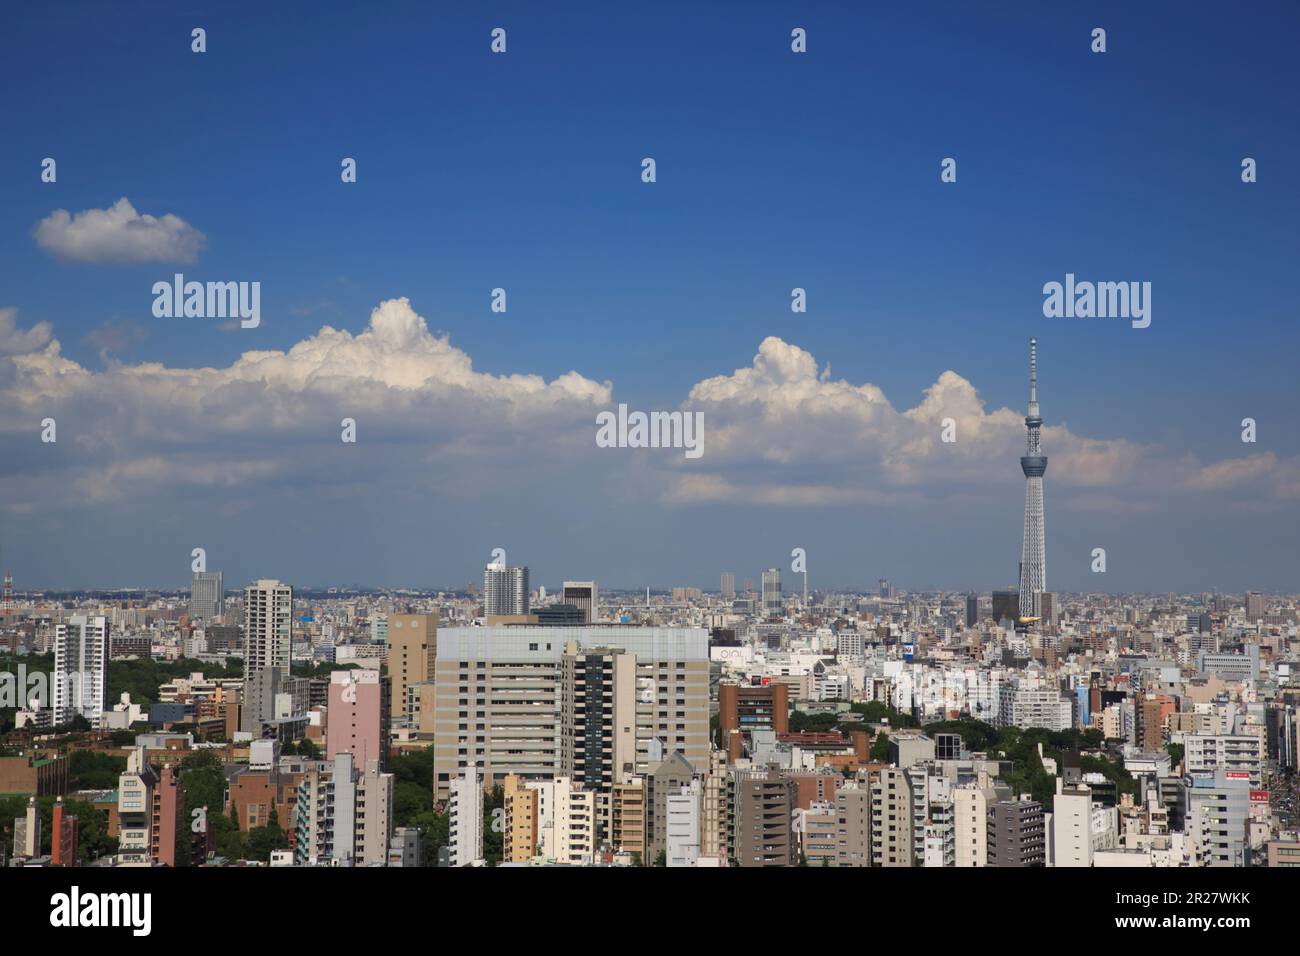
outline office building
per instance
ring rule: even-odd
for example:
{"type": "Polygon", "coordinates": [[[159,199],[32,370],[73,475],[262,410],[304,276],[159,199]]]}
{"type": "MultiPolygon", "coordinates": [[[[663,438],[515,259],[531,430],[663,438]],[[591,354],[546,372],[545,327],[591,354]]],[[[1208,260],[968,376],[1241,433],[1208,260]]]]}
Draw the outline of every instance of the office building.
{"type": "Polygon", "coordinates": [[[1242,867],[1246,865],[1248,852],[1247,823],[1250,817],[1252,784],[1249,779],[1217,770],[1210,773],[1189,774],[1185,779],[1187,790],[1187,833],[1191,841],[1193,865],[1207,867],[1242,867]]]}
{"type": "Polygon", "coordinates": [[[770,730],[778,734],[789,733],[789,685],[775,682],[760,686],[724,682],[719,684],[719,723],[722,743],[733,761],[741,758],[751,742],[754,730],[770,730]]]}
{"type": "Polygon", "coordinates": [[[762,572],[762,607],[763,615],[768,618],[780,617],[784,616],[784,604],[780,570],[776,568],[770,568],[762,572]]]}
{"type": "Polygon", "coordinates": [[[189,607],[191,617],[207,622],[225,614],[223,575],[221,571],[209,572],[193,572],[189,607]]]}
{"type": "Polygon", "coordinates": [[[582,623],[590,624],[598,620],[598,588],[595,581],[563,581],[560,603],[576,606],[584,614],[582,623]]]}
{"type": "MultiPolygon", "coordinates": [[[[607,705],[606,694],[613,692],[618,712],[627,715],[618,681],[625,679],[624,667],[635,666],[635,754],[633,772],[642,775],[664,753],[680,750],[692,764],[707,764],[709,749],[709,668],[706,630],[689,628],[504,626],[440,629],[436,638],[434,776],[440,797],[463,767],[474,762],[490,785],[500,784],[511,772],[526,780],[549,780],[563,773],[567,746],[576,765],[579,748],[574,741],[561,742],[561,729],[596,731],[584,708],[607,705]],[[566,654],[572,657],[573,693],[567,698],[570,706],[578,706],[577,672],[587,673],[583,657],[588,653],[599,655],[598,695],[580,697],[584,716],[563,713],[567,700],[562,688],[566,654]],[[612,660],[618,652],[626,656],[623,661],[612,660]]],[[[614,782],[628,761],[624,749],[612,752],[613,737],[625,738],[624,724],[610,725],[611,760],[602,760],[600,773],[614,782]]],[[[594,768],[595,750],[582,745],[583,758],[594,768]]]]}
{"type": "Polygon", "coordinates": [[[1264,753],[1259,736],[1242,735],[1184,734],[1182,739],[1184,746],[1184,765],[1187,773],[1222,771],[1228,779],[1246,779],[1252,788],[1262,788],[1264,753]]]}
{"type": "Polygon", "coordinates": [[[433,680],[436,655],[436,643],[439,615],[435,612],[427,614],[390,614],[388,618],[388,676],[391,681],[390,713],[393,719],[409,726],[417,725],[416,716],[410,704],[419,702],[419,697],[412,698],[410,691],[412,686],[433,680]]]}

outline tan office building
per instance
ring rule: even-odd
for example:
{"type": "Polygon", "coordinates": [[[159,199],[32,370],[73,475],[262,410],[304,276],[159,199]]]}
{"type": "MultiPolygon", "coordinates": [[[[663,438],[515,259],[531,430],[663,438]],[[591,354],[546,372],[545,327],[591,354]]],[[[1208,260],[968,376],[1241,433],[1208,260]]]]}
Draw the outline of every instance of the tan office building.
{"type": "Polygon", "coordinates": [[[390,614],[388,621],[388,673],[391,679],[391,711],[393,722],[415,723],[409,707],[411,700],[409,688],[413,685],[432,680],[434,676],[436,645],[439,616],[437,612],[428,614],[390,614]]]}

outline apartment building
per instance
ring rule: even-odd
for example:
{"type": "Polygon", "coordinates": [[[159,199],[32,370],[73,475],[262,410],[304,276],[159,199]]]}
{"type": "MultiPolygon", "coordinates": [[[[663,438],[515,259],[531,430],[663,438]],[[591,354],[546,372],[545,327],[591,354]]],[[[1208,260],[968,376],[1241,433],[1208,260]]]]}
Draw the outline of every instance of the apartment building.
{"type": "Polygon", "coordinates": [[[384,864],[387,859],[393,819],[393,775],[382,771],[377,760],[368,761],[363,771],[357,767],[352,754],[343,751],[330,761],[314,761],[303,773],[295,800],[295,865],[363,866],[384,864]]]}
{"type": "Polygon", "coordinates": [[[1045,865],[1045,843],[1044,812],[1041,804],[1032,800],[999,800],[990,805],[988,812],[987,833],[988,867],[1040,867],[1045,865]]]}
{"type": "Polygon", "coordinates": [[[795,805],[794,784],[777,770],[770,768],[766,770],[735,769],[734,799],[736,804],[734,845],[736,862],[742,867],[793,866],[797,861],[797,843],[792,825],[792,815],[795,805]]]}
{"type": "Polygon", "coordinates": [[[913,867],[916,861],[914,826],[914,802],[913,787],[908,772],[893,767],[873,773],[870,784],[872,811],[872,865],[878,867],[913,867]]]}

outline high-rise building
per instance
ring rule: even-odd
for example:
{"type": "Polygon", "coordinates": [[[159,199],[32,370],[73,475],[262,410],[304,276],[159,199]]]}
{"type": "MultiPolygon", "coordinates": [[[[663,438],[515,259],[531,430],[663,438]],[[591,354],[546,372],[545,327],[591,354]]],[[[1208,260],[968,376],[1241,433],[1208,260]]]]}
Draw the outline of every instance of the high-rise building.
{"type": "Polygon", "coordinates": [[[1213,772],[1189,774],[1185,779],[1187,790],[1186,830],[1192,842],[1193,865],[1208,867],[1244,867],[1249,844],[1246,823],[1250,816],[1252,783],[1247,777],[1218,770],[1213,772]]]}
{"type": "MultiPolygon", "coordinates": [[[[614,766],[613,740],[624,735],[624,723],[612,724],[614,713],[626,715],[618,683],[626,666],[635,666],[634,717],[635,773],[644,773],[656,755],[680,749],[693,764],[706,765],[709,751],[709,680],[708,631],[698,628],[496,626],[438,630],[434,698],[436,710],[434,749],[435,781],[440,797],[465,765],[476,764],[490,784],[499,784],[512,772],[528,781],[547,780],[563,773],[564,752],[571,747],[575,768],[579,752],[573,741],[561,741],[563,727],[601,733],[600,741],[611,745],[610,779],[615,783],[627,760],[621,745],[614,766]],[[599,656],[594,694],[577,694],[578,677],[587,680],[586,653],[599,656]],[[567,699],[561,688],[566,656],[571,656],[573,691],[567,699]],[[603,709],[615,694],[608,736],[603,725],[603,709]],[[588,707],[602,708],[602,726],[598,728],[588,707]],[[582,717],[563,714],[565,706],[582,707],[582,717]],[[618,651],[629,660],[614,661],[618,651]]],[[[596,747],[583,744],[583,766],[595,768],[596,747]]]]}
{"type": "Polygon", "coordinates": [[[171,767],[164,767],[161,774],[147,763],[144,746],[138,746],[129,753],[126,772],[119,776],[118,797],[119,845],[118,863],[127,866],[176,865],[176,841],[182,805],[182,791],[171,767]]]}
{"type": "Polygon", "coordinates": [[[511,774],[506,777],[503,786],[503,862],[527,863],[536,855],[539,844],[538,790],[527,788],[518,776],[511,774]]]}
{"type": "Polygon", "coordinates": [[[764,617],[781,617],[784,612],[784,604],[782,592],[781,576],[779,568],[769,568],[762,573],[762,605],[764,617]]]}
{"type": "Polygon", "coordinates": [[[496,616],[517,616],[529,614],[530,597],[529,582],[529,570],[526,566],[512,567],[500,564],[490,564],[484,570],[484,616],[489,619],[496,616]]]}
{"type": "Polygon", "coordinates": [[[961,786],[953,789],[953,830],[955,867],[984,867],[988,864],[987,820],[988,808],[996,796],[992,788],[976,786],[961,786]]]}
{"type": "Polygon", "coordinates": [[[439,614],[435,612],[428,614],[390,614],[388,620],[388,675],[391,680],[390,715],[408,724],[415,724],[415,716],[408,705],[420,697],[410,695],[410,687],[432,680],[435,666],[436,642],[439,614]]]}
{"type": "Polygon", "coordinates": [[[1062,781],[1058,777],[1057,784],[1058,789],[1053,801],[1052,828],[1053,866],[1058,867],[1092,867],[1095,843],[1093,832],[1093,804],[1091,792],[1086,786],[1067,788],[1062,788],[1062,781]]]}
{"type": "Polygon", "coordinates": [[[225,614],[223,577],[221,571],[209,572],[193,572],[191,589],[190,608],[191,617],[201,619],[206,622],[225,614]]]}
{"type": "Polygon", "coordinates": [[[763,770],[741,769],[734,771],[735,816],[734,825],[734,851],[737,864],[742,867],[774,867],[793,866],[797,861],[797,840],[793,830],[793,812],[795,808],[795,783],[775,769],[763,770]]]}
{"type": "Polygon", "coordinates": [[[450,866],[461,867],[475,864],[483,859],[483,798],[482,779],[476,767],[469,764],[452,783],[450,789],[449,818],[449,836],[450,866]]]}
{"type": "Polygon", "coordinates": [[[1043,807],[1033,800],[999,800],[988,808],[987,839],[988,867],[1039,867],[1045,865],[1045,836],[1043,807]]]}
{"type": "Polygon", "coordinates": [[[604,829],[609,847],[614,853],[626,853],[643,864],[650,861],[646,860],[646,835],[647,819],[645,778],[633,776],[628,782],[614,785],[607,797],[608,821],[604,829]]]}
{"type": "Polygon", "coordinates": [[[877,772],[870,784],[872,807],[872,865],[876,867],[911,867],[915,865],[916,843],[913,830],[914,820],[913,787],[907,772],[896,768],[887,768],[877,772]]]}
{"type": "Polygon", "coordinates": [[[564,581],[562,589],[560,603],[577,606],[585,614],[583,623],[592,624],[598,617],[598,588],[595,581],[564,581]]]}
{"type": "Polygon", "coordinates": [[[723,573],[721,576],[721,598],[728,601],[735,599],[735,578],[733,573],[723,573]]]}
{"type": "Polygon", "coordinates": [[[77,866],[79,822],[77,816],[66,812],[62,796],[58,796],[52,814],[51,851],[51,866],[77,866]]]}
{"type": "Polygon", "coordinates": [[[965,608],[965,621],[967,627],[973,627],[978,623],[979,617],[979,599],[977,594],[971,594],[966,597],[965,608]]]}
{"type": "Polygon", "coordinates": [[[1058,611],[1058,602],[1057,597],[1054,593],[1045,591],[1040,596],[1040,616],[1045,626],[1053,626],[1057,623],[1058,611]]]}
{"type": "Polygon", "coordinates": [[[291,654],[292,588],[278,580],[262,579],[246,587],[244,593],[244,677],[246,681],[253,672],[266,668],[277,670],[284,677],[289,677],[291,654]]]}
{"type": "Polygon", "coordinates": [[[109,626],[107,618],[102,616],[73,615],[56,627],[52,704],[55,724],[65,724],[79,715],[96,725],[107,706],[107,671],[109,656],[109,626]]]}
{"type": "Polygon", "coordinates": [[[847,868],[864,868],[872,866],[872,821],[871,792],[869,787],[854,785],[838,791],[835,802],[837,827],[835,866],[847,868]]]}
{"type": "Polygon", "coordinates": [[[560,772],[589,790],[604,793],[636,771],[637,659],[620,648],[598,648],[580,649],[575,641],[566,645],[561,667],[560,692],[560,772]]]}
{"type": "Polygon", "coordinates": [[[1249,621],[1259,621],[1265,616],[1267,608],[1266,599],[1264,595],[1258,592],[1249,592],[1246,596],[1246,616],[1249,621]]]}
{"type": "Polygon", "coordinates": [[[341,752],[330,761],[313,761],[299,783],[294,805],[295,821],[295,865],[383,865],[387,860],[393,820],[393,774],[381,771],[378,761],[370,760],[362,771],[350,753],[341,752]]]}
{"type": "Polygon", "coordinates": [[[741,758],[754,730],[770,730],[780,734],[789,732],[789,686],[783,683],[775,682],[762,686],[743,685],[732,682],[721,682],[718,689],[720,734],[723,746],[733,761],[741,758]]]}
{"type": "Polygon", "coordinates": [[[381,768],[386,766],[390,720],[390,698],[387,678],[381,678],[379,670],[351,669],[332,672],[328,692],[327,726],[326,730],[327,758],[332,760],[340,753],[352,753],[356,767],[364,767],[371,761],[378,761],[381,768]]]}
{"type": "Polygon", "coordinates": [[[32,859],[39,856],[42,845],[41,834],[41,818],[35,796],[30,796],[23,816],[14,819],[14,858],[32,859]]]}
{"type": "Polygon", "coordinates": [[[992,611],[991,618],[996,624],[1001,625],[1008,620],[1014,624],[1020,615],[1021,602],[1017,590],[994,590],[992,594],[992,611]]]}
{"type": "Polygon", "coordinates": [[[1040,431],[1043,421],[1040,414],[1037,392],[1037,351],[1036,338],[1030,338],[1030,397],[1028,411],[1025,421],[1027,432],[1026,454],[1020,460],[1026,483],[1022,553],[1019,584],[1020,616],[1041,616],[1040,596],[1046,589],[1043,477],[1047,469],[1048,459],[1042,452],[1040,431]]]}

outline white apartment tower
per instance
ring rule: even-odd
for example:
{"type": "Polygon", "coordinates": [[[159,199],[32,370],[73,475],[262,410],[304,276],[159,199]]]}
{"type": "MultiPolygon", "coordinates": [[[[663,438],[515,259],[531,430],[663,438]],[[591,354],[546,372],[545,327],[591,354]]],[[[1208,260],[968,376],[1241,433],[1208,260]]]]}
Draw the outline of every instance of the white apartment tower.
{"type": "Polygon", "coordinates": [[[483,792],[481,778],[476,767],[471,764],[463,769],[462,774],[451,783],[449,813],[449,845],[450,865],[455,868],[474,865],[483,861],[483,792]]]}
{"type": "Polygon", "coordinates": [[[503,615],[528,615],[530,606],[529,573],[527,566],[511,567],[500,564],[490,564],[484,570],[484,616],[488,618],[503,615]]]}
{"type": "Polygon", "coordinates": [[[55,643],[55,660],[52,702],[55,724],[64,724],[78,714],[96,725],[107,706],[107,667],[109,655],[109,626],[106,616],[71,615],[66,623],[57,624],[55,643]]]}
{"type": "Polygon", "coordinates": [[[277,580],[263,579],[247,586],[244,593],[244,677],[247,682],[250,675],[261,669],[276,669],[286,678],[290,672],[291,643],[292,587],[277,580]]]}

